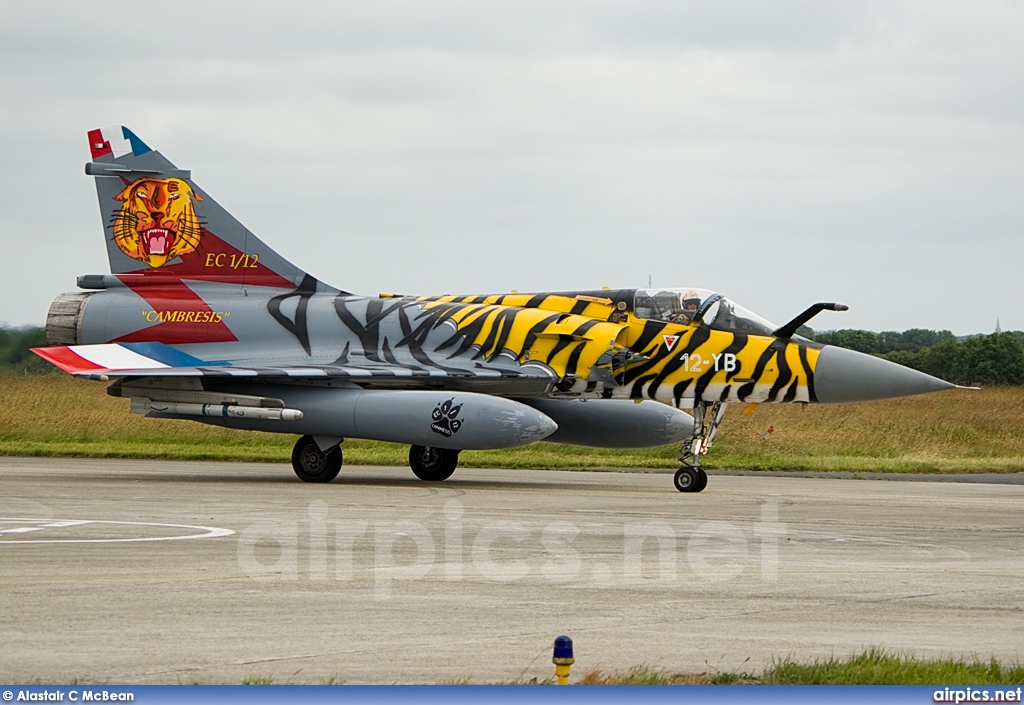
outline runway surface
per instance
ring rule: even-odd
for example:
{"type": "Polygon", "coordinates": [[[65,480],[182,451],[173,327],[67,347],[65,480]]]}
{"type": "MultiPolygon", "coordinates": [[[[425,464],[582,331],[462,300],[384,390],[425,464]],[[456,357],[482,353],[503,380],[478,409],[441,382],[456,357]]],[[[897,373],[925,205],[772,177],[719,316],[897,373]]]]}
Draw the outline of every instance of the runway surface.
{"type": "Polygon", "coordinates": [[[252,676],[282,682],[506,682],[551,677],[551,642],[563,632],[576,641],[575,677],[595,666],[614,671],[642,664],[675,672],[759,671],[774,658],[842,656],[874,645],[927,656],[962,655],[1024,661],[1024,485],[712,475],[703,494],[679,494],[666,474],[461,469],[444,484],[418,482],[407,468],[347,467],[331,485],[302,484],[285,465],[117,460],[0,458],[0,682],[238,683],[252,676]]]}

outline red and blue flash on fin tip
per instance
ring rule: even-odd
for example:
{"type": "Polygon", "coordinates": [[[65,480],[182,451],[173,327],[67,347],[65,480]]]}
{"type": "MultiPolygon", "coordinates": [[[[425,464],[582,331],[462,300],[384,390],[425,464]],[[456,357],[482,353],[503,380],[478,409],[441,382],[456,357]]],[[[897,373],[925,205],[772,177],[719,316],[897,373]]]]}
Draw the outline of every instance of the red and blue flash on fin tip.
{"type": "Polygon", "coordinates": [[[145,143],[126,127],[120,126],[112,126],[89,131],[88,136],[91,155],[94,160],[107,155],[111,155],[115,159],[131,153],[136,157],[151,151],[145,143]]]}

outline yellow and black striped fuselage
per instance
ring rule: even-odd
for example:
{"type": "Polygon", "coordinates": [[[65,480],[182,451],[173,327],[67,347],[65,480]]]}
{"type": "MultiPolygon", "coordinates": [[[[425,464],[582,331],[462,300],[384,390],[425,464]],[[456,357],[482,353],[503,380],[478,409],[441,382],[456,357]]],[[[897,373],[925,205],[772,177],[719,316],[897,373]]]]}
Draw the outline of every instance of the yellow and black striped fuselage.
{"type": "Polygon", "coordinates": [[[633,290],[578,293],[520,294],[418,298],[424,315],[456,328],[463,352],[472,349],[480,358],[490,360],[502,355],[513,358],[521,365],[538,365],[549,369],[559,380],[552,393],[579,397],[653,399],[684,406],[693,401],[814,402],[814,371],[820,347],[813,343],[711,328],[704,325],[674,323],[638,318],[631,309],[633,290]]]}

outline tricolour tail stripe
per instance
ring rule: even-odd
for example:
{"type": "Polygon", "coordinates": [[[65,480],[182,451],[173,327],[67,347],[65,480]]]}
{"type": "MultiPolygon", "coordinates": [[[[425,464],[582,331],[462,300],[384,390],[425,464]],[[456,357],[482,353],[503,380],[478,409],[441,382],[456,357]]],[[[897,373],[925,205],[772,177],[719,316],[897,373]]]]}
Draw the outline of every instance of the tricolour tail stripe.
{"type": "Polygon", "coordinates": [[[72,374],[77,373],[95,371],[101,368],[77,354],[69,347],[37,348],[33,348],[32,352],[64,371],[72,374]]]}
{"type": "Polygon", "coordinates": [[[73,373],[79,372],[126,369],[166,369],[168,365],[136,353],[118,344],[103,344],[99,345],[69,346],[56,348],[33,349],[36,353],[68,372],[73,373]]]}
{"type": "Polygon", "coordinates": [[[229,364],[223,361],[211,362],[187,354],[165,344],[157,342],[143,342],[141,343],[120,343],[119,346],[150,359],[162,363],[168,367],[222,366],[229,364]]]}
{"type": "Polygon", "coordinates": [[[128,343],[124,344],[104,344],[34,348],[33,352],[66,372],[73,373],[130,370],[165,369],[174,367],[217,366],[226,364],[222,362],[209,363],[159,343],[128,343]]]}

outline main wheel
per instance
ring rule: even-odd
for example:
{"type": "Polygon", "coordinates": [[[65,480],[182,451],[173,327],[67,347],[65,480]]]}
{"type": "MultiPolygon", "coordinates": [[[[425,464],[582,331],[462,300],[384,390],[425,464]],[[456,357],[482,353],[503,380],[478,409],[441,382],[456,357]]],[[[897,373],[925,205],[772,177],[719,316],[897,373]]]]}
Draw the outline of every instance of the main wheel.
{"type": "Polygon", "coordinates": [[[340,444],[326,451],[321,450],[312,436],[307,435],[300,438],[293,447],[292,460],[293,469],[298,477],[305,482],[318,483],[326,483],[332,481],[340,472],[343,462],[343,456],[340,444]]]}
{"type": "Polygon", "coordinates": [[[458,464],[458,450],[413,445],[410,449],[409,458],[410,467],[418,478],[425,481],[443,481],[452,475],[458,464]]]}
{"type": "Polygon", "coordinates": [[[701,468],[696,468],[685,466],[676,471],[674,478],[674,483],[677,490],[681,492],[700,492],[706,487],[708,479],[705,471],[701,468]]]}

